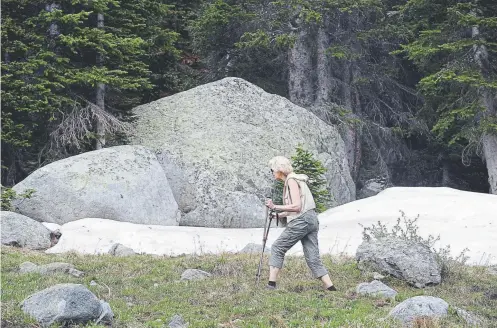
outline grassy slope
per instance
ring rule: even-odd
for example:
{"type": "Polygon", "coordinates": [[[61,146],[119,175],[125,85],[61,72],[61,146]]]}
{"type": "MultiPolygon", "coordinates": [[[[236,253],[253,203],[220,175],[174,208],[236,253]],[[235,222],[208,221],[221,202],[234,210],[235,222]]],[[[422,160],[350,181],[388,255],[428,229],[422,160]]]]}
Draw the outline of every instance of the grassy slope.
{"type": "MultiPolygon", "coordinates": [[[[466,267],[456,270],[449,280],[439,286],[421,290],[413,288],[398,280],[387,278],[384,282],[399,292],[395,301],[391,302],[356,296],[354,291],[357,284],[372,280],[372,274],[361,274],[353,260],[322,257],[332,278],[339,291],[331,293],[323,291],[319,282],[312,279],[303,259],[298,257],[287,257],[277,291],[268,291],[263,288],[267,275],[267,267],[264,268],[260,286],[255,286],[254,282],[259,256],[226,254],[217,256],[208,255],[199,257],[187,256],[172,258],[145,255],[123,258],[107,256],[83,256],[75,254],[53,255],[16,249],[2,246],[1,270],[2,276],[2,327],[36,327],[33,320],[25,316],[19,308],[19,303],[30,294],[58,283],[82,283],[101,299],[109,302],[115,315],[114,327],[167,327],[168,320],[175,314],[180,314],[193,327],[399,327],[388,320],[382,320],[395,305],[409,297],[420,295],[431,295],[441,297],[451,304],[479,314],[489,320],[497,321],[497,276],[492,276],[483,267],[466,267]],[[81,279],[66,275],[42,276],[38,274],[21,275],[15,271],[24,260],[40,264],[55,262],[69,262],[87,274],[81,279]],[[179,281],[181,273],[188,268],[197,268],[214,273],[214,277],[204,281],[190,282],[179,281]],[[100,286],[89,286],[91,280],[98,282],[100,286]]],[[[428,327],[464,327],[463,321],[451,310],[448,318],[440,322],[419,326],[428,327]]]]}

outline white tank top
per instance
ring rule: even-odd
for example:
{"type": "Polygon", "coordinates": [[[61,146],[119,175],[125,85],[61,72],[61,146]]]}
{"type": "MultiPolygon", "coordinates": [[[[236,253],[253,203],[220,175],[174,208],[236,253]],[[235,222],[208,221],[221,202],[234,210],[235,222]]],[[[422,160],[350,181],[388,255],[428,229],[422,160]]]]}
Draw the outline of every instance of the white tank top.
{"type": "Polygon", "coordinates": [[[308,211],[316,208],[315,202],[310,190],[306,182],[309,178],[305,175],[301,174],[290,173],[285,181],[284,192],[283,196],[284,204],[288,205],[292,203],[289,186],[288,185],[288,180],[293,179],[298,183],[299,188],[301,203],[301,208],[300,212],[288,212],[293,214],[288,216],[287,217],[287,222],[291,221],[304,213],[308,211]]]}

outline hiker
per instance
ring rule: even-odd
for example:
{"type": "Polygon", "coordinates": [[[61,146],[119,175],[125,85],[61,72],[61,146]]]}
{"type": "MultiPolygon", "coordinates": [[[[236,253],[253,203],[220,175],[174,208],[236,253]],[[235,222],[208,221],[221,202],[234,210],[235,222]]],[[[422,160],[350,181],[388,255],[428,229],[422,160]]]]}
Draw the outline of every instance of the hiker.
{"type": "Polygon", "coordinates": [[[269,263],[270,267],[269,281],[267,287],[269,289],[275,289],[278,275],[283,265],[284,257],[286,252],[299,241],[302,243],[305,259],[314,277],[320,279],[327,290],[337,291],[330,278],[327,270],[323,265],[319,255],[318,240],[319,221],[315,209],[315,201],[307,185],[308,176],[303,174],[295,174],[291,165],[290,160],[282,156],[276,156],[269,161],[269,166],[275,179],[284,181],[283,198],[284,205],[275,205],[271,199],[266,200],[267,207],[278,212],[278,217],[287,219],[287,224],[286,228],[279,237],[272,245],[269,263]]]}

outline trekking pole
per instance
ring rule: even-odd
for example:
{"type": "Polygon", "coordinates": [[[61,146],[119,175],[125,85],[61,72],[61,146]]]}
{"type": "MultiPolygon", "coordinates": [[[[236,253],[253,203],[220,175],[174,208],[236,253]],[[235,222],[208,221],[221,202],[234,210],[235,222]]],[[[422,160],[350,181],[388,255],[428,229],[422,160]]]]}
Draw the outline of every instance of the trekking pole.
{"type": "Polygon", "coordinates": [[[261,269],[262,265],[263,257],[266,243],[269,232],[269,231],[273,217],[272,218],[273,210],[269,211],[268,212],[268,208],[266,208],[266,217],[263,234],[263,239],[262,250],[259,264],[258,269],[256,276],[256,283],[258,284],[260,280],[261,269]],[[268,221],[269,218],[269,224],[267,224],[267,228],[266,229],[266,224],[268,221]]]}

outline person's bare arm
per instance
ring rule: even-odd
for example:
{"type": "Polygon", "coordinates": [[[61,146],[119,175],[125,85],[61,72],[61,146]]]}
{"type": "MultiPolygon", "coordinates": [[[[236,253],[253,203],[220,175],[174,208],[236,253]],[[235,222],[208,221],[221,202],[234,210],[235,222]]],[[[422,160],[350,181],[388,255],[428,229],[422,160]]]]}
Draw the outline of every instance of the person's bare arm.
{"type": "Polygon", "coordinates": [[[275,212],[277,213],[279,218],[284,218],[292,214],[289,212],[275,212]]]}

